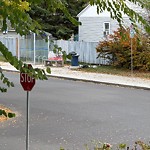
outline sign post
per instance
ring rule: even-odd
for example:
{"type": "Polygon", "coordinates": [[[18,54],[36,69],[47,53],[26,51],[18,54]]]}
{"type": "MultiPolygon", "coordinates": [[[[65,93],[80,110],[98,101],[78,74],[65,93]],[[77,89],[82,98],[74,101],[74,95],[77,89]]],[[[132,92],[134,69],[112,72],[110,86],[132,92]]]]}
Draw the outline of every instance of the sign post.
{"type": "Polygon", "coordinates": [[[135,31],[132,24],[131,24],[130,28],[130,32],[131,44],[131,76],[133,76],[133,40],[135,33],[135,31]]]}
{"type": "Polygon", "coordinates": [[[27,101],[26,107],[27,105],[26,109],[27,107],[26,113],[27,111],[26,118],[26,150],[29,150],[29,91],[27,91],[27,99],[26,103],[27,101]]]}
{"type": "MultiPolygon", "coordinates": [[[[35,84],[35,79],[27,74],[28,73],[22,73],[21,71],[20,76],[20,82],[24,90],[27,91],[27,107],[26,122],[26,150],[29,150],[29,109],[30,111],[29,106],[29,90],[30,92],[35,84]]],[[[28,66],[28,68],[32,67],[30,63],[28,66]]]]}

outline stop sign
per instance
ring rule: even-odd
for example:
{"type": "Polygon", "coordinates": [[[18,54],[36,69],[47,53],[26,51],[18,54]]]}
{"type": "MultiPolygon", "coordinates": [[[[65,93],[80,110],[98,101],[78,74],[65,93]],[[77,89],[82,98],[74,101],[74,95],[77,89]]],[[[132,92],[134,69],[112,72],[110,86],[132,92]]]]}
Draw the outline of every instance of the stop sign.
{"type": "MultiPolygon", "coordinates": [[[[35,84],[35,79],[27,74],[28,73],[22,73],[21,71],[20,76],[20,82],[22,86],[25,91],[31,91],[33,87],[35,84]]],[[[29,63],[28,68],[32,67],[31,63],[30,65],[29,63]]]]}

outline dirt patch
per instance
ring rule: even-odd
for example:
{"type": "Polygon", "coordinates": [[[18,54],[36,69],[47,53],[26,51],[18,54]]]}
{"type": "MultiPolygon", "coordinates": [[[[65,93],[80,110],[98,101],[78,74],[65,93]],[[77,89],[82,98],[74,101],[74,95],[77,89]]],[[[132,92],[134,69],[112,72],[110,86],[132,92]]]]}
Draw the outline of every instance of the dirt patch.
{"type": "MultiPolygon", "coordinates": [[[[5,110],[6,113],[12,113],[14,112],[10,109],[2,105],[0,105],[0,109],[3,110],[5,110]]],[[[0,122],[3,122],[9,119],[9,118],[3,115],[0,115],[0,122]]]]}

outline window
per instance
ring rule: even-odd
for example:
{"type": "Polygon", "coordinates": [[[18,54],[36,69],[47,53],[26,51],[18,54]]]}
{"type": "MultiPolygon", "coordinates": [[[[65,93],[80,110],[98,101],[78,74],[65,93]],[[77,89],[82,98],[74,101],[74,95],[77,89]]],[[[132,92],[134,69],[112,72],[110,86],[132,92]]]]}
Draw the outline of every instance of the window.
{"type": "Polygon", "coordinates": [[[106,36],[110,34],[110,23],[108,22],[104,22],[103,27],[103,33],[104,37],[108,37],[106,36]]]}

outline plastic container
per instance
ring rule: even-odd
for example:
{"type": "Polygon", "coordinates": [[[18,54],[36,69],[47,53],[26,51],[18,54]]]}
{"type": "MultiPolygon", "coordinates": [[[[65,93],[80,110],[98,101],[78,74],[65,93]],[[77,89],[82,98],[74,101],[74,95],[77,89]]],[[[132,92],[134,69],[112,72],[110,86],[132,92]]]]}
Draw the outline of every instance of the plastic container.
{"type": "Polygon", "coordinates": [[[71,66],[79,66],[79,64],[78,60],[79,54],[78,54],[75,52],[71,52],[69,53],[71,56],[71,66]]]}

